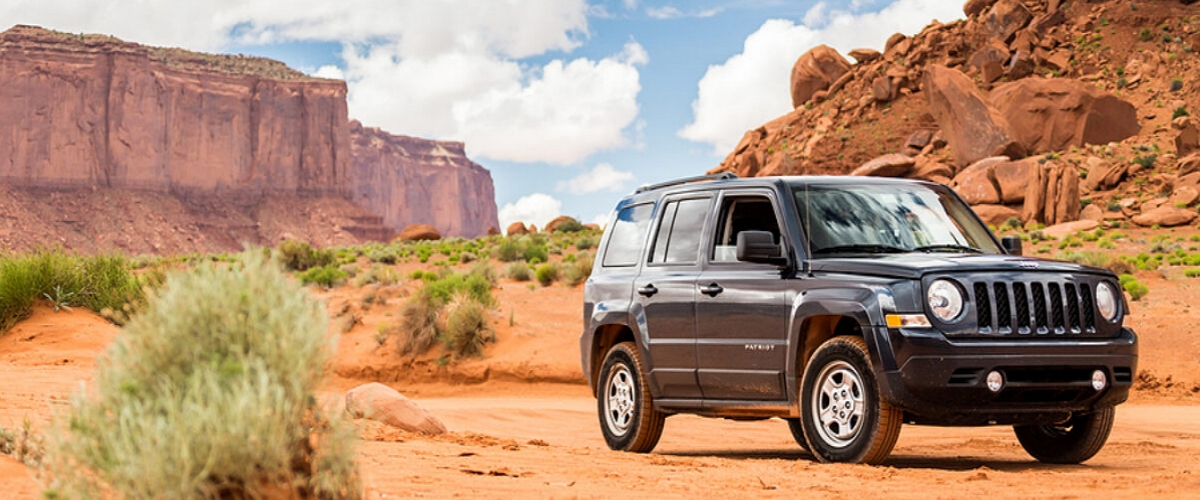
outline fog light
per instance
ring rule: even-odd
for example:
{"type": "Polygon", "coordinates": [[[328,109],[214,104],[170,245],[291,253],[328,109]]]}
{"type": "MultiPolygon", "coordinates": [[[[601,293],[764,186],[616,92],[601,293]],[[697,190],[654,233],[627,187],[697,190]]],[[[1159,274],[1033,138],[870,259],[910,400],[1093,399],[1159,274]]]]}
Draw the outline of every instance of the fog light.
{"type": "Polygon", "coordinates": [[[1107,379],[1105,373],[1101,370],[1095,370],[1092,375],[1092,386],[1094,390],[1099,391],[1103,390],[1107,385],[1107,379]]]}
{"type": "Polygon", "coordinates": [[[1003,386],[1003,376],[997,371],[990,371],[986,378],[986,384],[988,389],[993,392],[999,392],[1003,386]]]}

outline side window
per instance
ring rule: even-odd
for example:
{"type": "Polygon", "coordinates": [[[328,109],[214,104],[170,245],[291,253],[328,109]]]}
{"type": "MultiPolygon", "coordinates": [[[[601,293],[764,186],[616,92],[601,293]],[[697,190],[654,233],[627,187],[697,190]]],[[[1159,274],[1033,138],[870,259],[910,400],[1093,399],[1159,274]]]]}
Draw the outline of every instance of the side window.
{"type": "Polygon", "coordinates": [[[647,233],[650,219],[653,214],[653,204],[644,204],[625,208],[619,212],[610,236],[603,260],[603,266],[609,267],[635,266],[640,256],[641,247],[647,233]]]}
{"type": "Polygon", "coordinates": [[[764,196],[749,196],[745,197],[732,197],[723,199],[712,257],[712,262],[736,262],[737,234],[743,231],[766,231],[772,233],[777,244],[780,240],[781,230],[771,200],[764,196]]]}
{"type": "Polygon", "coordinates": [[[690,200],[672,201],[667,204],[659,226],[651,262],[684,264],[696,262],[699,254],[700,239],[704,224],[709,212],[710,199],[688,199],[690,200]]]}

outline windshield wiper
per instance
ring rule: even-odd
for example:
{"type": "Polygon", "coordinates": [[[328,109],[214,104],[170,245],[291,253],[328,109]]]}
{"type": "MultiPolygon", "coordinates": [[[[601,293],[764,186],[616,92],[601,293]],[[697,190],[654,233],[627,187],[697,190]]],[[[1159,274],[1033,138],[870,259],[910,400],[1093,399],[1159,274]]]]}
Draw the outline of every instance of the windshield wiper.
{"type": "Polygon", "coordinates": [[[984,251],[975,247],[953,244],[938,244],[936,245],[931,245],[918,247],[912,250],[917,251],[928,252],[943,251],[956,251],[966,253],[984,253],[984,251]]]}
{"type": "Polygon", "coordinates": [[[893,246],[874,244],[855,244],[853,245],[844,245],[822,248],[814,251],[815,254],[840,253],[906,253],[910,250],[893,246]]]}

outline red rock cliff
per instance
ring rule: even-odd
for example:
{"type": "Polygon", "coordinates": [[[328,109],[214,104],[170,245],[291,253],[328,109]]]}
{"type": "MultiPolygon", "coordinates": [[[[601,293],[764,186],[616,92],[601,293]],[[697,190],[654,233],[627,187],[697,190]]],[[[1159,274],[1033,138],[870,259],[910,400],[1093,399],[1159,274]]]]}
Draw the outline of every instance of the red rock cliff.
{"type": "Polygon", "coordinates": [[[385,225],[398,229],[414,224],[430,224],[446,236],[483,236],[490,227],[499,227],[492,178],[488,171],[466,157],[463,142],[435,141],[389,134],[377,128],[363,127],[357,120],[350,123],[350,134],[352,147],[351,188],[355,200],[370,210],[383,216],[385,225]]]}
{"type": "Polygon", "coordinates": [[[0,34],[0,181],[19,186],[58,187],[91,186],[156,190],[250,193],[347,194],[349,154],[345,82],[310,78],[275,61],[241,56],[218,56],[143,46],[103,36],[65,34],[34,27],[18,26],[0,34]]]}

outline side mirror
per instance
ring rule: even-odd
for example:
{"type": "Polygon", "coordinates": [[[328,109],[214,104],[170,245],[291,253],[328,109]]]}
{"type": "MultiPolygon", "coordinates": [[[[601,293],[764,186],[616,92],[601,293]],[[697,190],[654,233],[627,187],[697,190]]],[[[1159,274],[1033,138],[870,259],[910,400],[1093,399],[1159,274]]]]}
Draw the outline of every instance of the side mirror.
{"type": "Polygon", "coordinates": [[[1023,254],[1022,245],[1022,241],[1019,236],[1009,235],[1002,237],[1001,244],[1006,254],[1011,255],[1020,256],[1023,254]]]}
{"type": "Polygon", "coordinates": [[[737,261],[781,265],[787,262],[780,245],[775,243],[773,234],[765,231],[741,231],[737,237],[737,261]]]}

